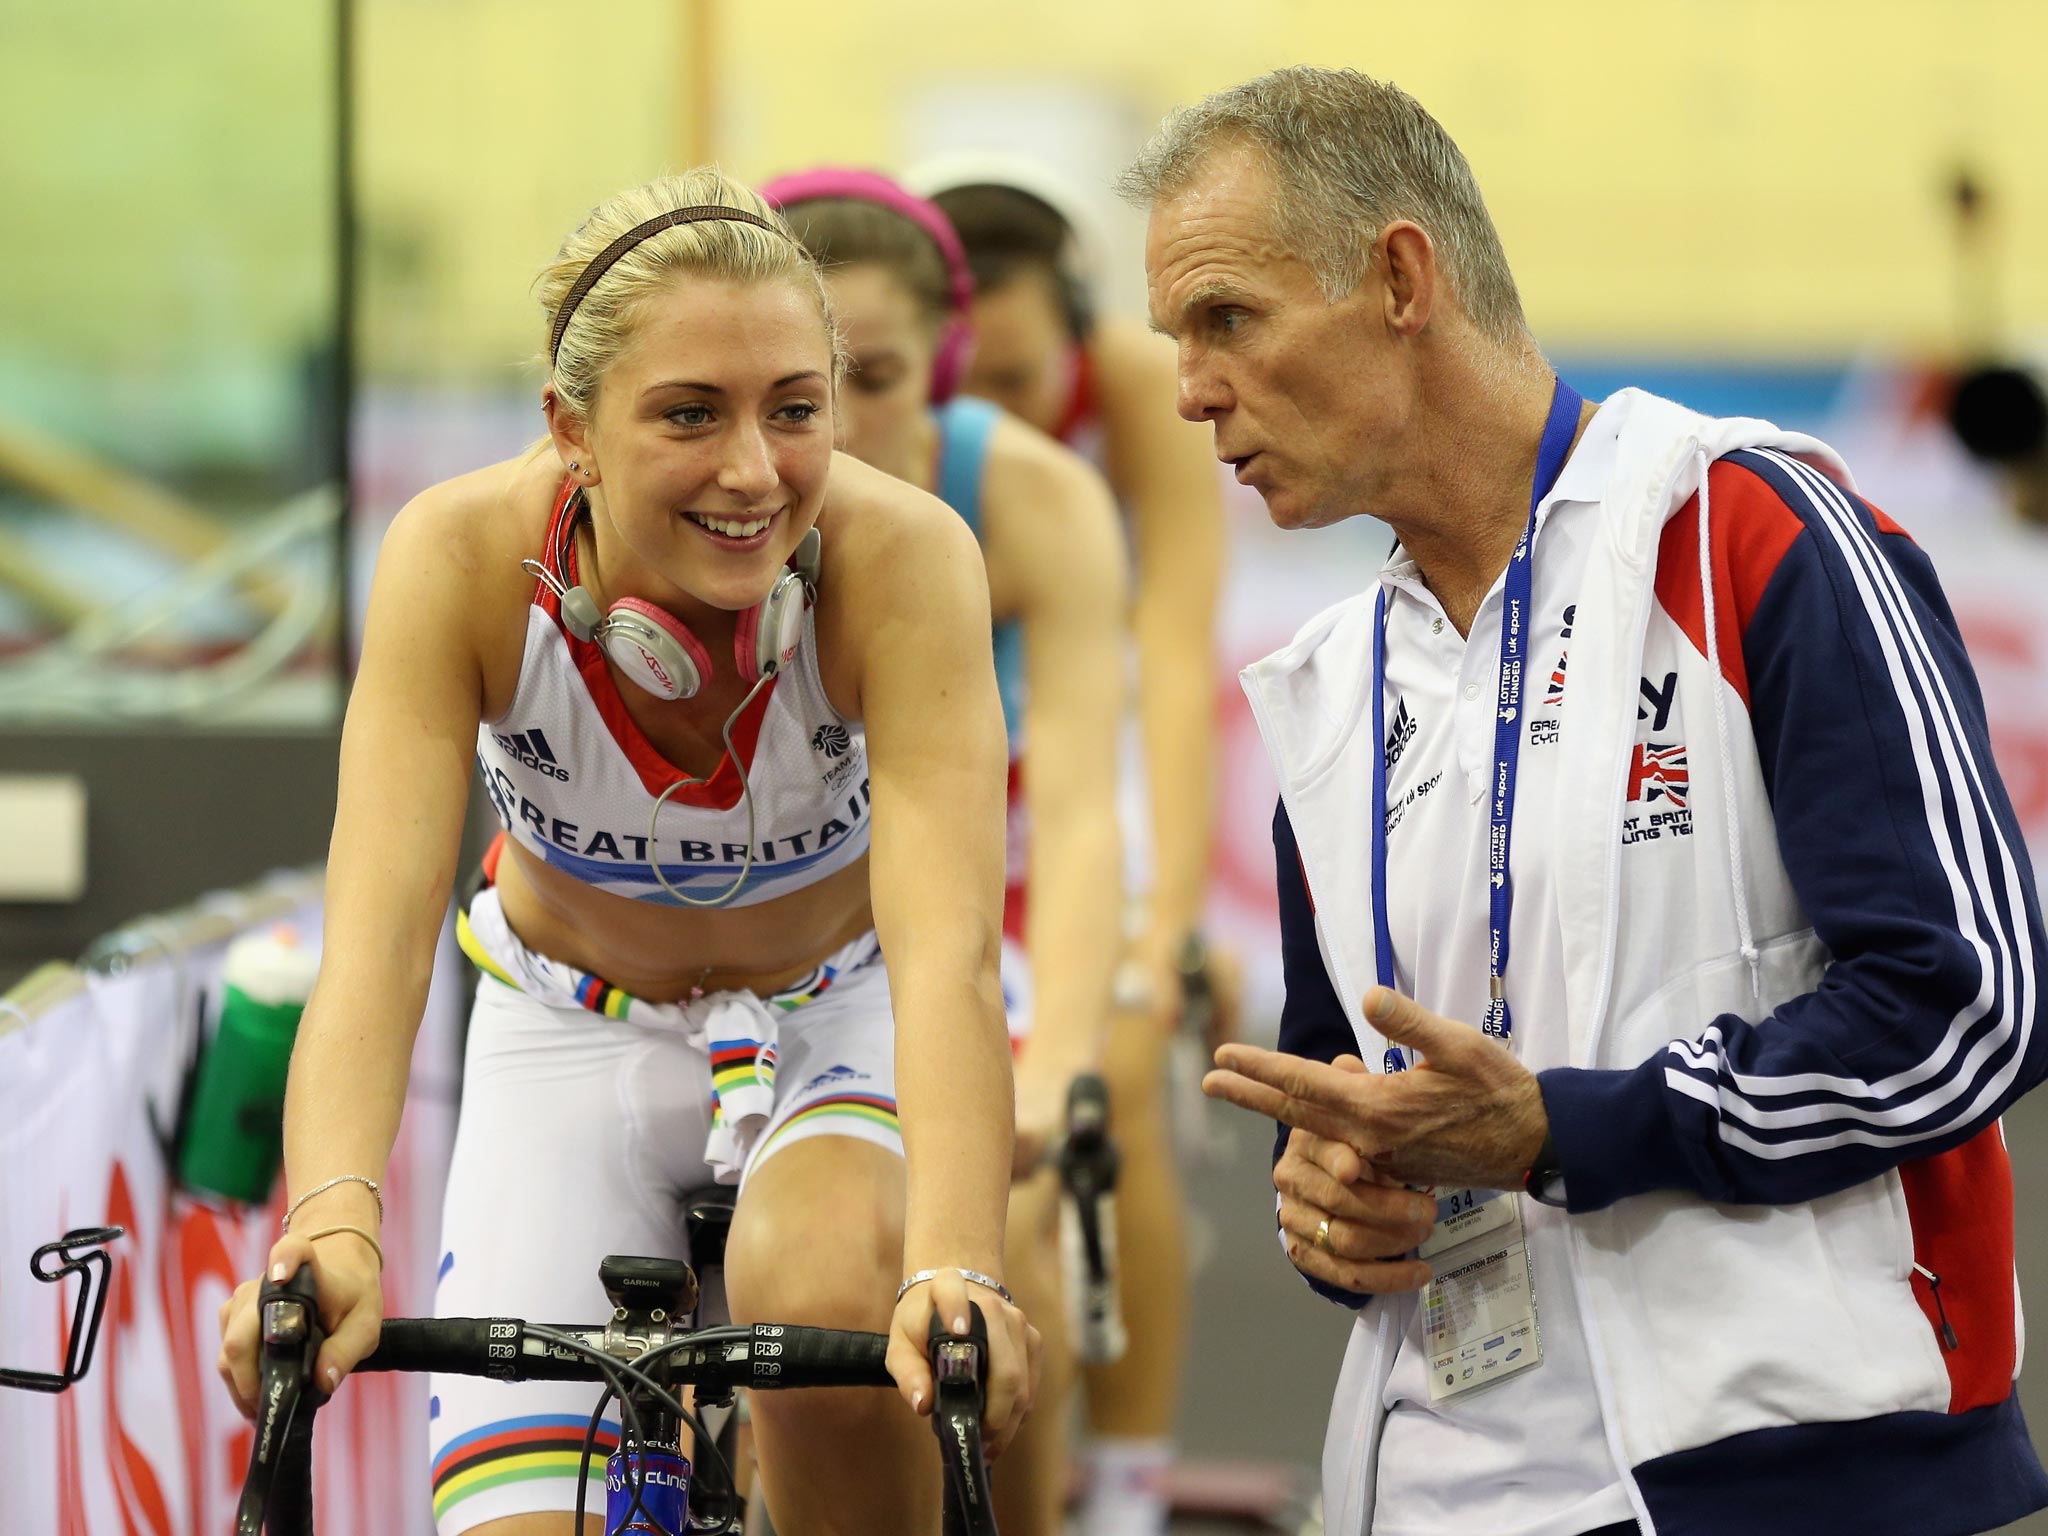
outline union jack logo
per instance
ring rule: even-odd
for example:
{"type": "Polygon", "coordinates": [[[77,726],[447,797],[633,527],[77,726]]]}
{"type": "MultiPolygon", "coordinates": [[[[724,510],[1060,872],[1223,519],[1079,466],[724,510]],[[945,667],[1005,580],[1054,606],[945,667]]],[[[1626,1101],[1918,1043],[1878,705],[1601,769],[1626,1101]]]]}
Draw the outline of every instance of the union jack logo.
{"type": "Polygon", "coordinates": [[[1653,801],[1660,798],[1668,799],[1674,808],[1686,808],[1689,789],[1689,774],[1686,745],[1682,744],[1639,743],[1634,746],[1629,775],[1628,797],[1630,801],[1653,801]]]}
{"type": "Polygon", "coordinates": [[[1566,675],[1567,652],[1561,652],[1555,669],[1550,677],[1543,700],[1543,707],[1548,708],[1560,707],[1563,701],[1566,675]]]}

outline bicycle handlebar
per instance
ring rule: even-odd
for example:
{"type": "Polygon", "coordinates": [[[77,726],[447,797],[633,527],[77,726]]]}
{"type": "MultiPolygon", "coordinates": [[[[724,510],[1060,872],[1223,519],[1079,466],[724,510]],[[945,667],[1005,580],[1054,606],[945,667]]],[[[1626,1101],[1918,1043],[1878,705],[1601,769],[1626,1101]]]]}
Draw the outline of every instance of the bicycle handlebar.
{"type": "MultiPolygon", "coordinates": [[[[736,1386],[762,1390],[802,1387],[893,1385],[885,1364],[887,1341],[885,1335],[789,1325],[757,1324],[699,1330],[643,1367],[667,1386],[691,1385],[717,1392],[736,1386]]],[[[567,1381],[604,1383],[605,1367],[599,1361],[530,1331],[527,1321],[513,1318],[398,1318],[384,1320],[378,1347],[354,1368],[359,1371],[431,1372],[489,1377],[501,1381],[567,1381]]],[[[605,1353],[606,1330],[600,1325],[548,1325],[546,1331],[575,1337],[600,1355],[605,1353]]]]}
{"type": "MultiPolygon", "coordinates": [[[[718,1327],[677,1335],[653,1349],[620,1356],[606,1326],[540,1327],[515,1318],[396,1318],[384,1320],[378,1346],[354,1368],[359,1371],[439,1372],[514,1381],[552,1380],[603,1383],[617,1366],[639,1369],[667,1388],[693,1386],[715,1398],[743,1386],[753,1390],[894,1385],[885,1363],[888,1339],[881,1334],[773,1324],[718,1327]]],[[[314,1414],[325,1399],[311,1379],[322,1338],[310,1264],[288,1282],[264,1282],[260,1297],[262,1366],[256,1434],[236,1524],[236,1536],[312,1536],[311,1453],[314,1414]]],[[[942,1446],[945,1473],[947,1536],[996,1536],[980,1430],[988,1349],[986,1324],[979,1307],[970,1304],[972,1327],[966,1338],[946,1334],[935,1314],[929,1344],[935,1379],[933,1426],[942,1446]]]]}

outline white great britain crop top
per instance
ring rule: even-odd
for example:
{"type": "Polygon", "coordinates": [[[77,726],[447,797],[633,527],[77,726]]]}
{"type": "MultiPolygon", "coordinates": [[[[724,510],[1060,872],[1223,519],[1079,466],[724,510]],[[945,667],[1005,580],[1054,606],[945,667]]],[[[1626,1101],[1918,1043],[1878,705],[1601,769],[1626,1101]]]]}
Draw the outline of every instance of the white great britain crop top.
{"type": "MultiPolygon", "coordinates": [[[[599,645],[577,640],[562,627],[556,595],[539,583],[529,615],[521,670],[510,708],[478,730],[477,757],[484,782],[509,837],[550,866],[611,895],[679,906],[654,878],[653,859],[671,885],[695,898],[714,896],[731,886],[745,858],[749,825],[737,766],[727,756],[707,782],[678,789],[662,807],[651,844],[649,821],[657,796],[684,775],[661,756],[627,711],[599,645]]],[[[797,658],[765,687],[732,727],[734,748],[748,766],[755,812],[752,868],[729,906],[755,905],[789,894],[854,863],[869,849],[869,782],[863,729],[833,710],[818,674],[813,614],[806,612],[797,658]]],[[[549,527],[545,549],[558,550],[570,499],[565,486],[549,527]]],[[[568,583],[577,583],[574,540],[566,553],[568,583]]],[[[714,666],[732,666],[730,652],[714,657],[714,666]]]]}

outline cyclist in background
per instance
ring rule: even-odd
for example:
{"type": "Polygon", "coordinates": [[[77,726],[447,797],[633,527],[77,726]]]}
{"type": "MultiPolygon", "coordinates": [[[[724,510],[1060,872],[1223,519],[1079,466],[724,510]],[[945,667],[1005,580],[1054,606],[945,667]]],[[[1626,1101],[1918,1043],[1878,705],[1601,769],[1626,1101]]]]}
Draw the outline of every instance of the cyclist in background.
{"type": "MultiPolygon", "coordinates": [[[[315,1373],[329,1391],[378,1337],[381,1194],[476,758],[507,832],[460,930],[481,971],[446,1209],[438,1313],[573,1317],[588,1310],[596,1261],[609,1251],[686,1256],[681,1198],[715,1181],[741,1184],[725,1271],[734,1316],[891,1333],[890,1367],[910,1407],[929,1413],[928,1318],[962,1323],[971,1298],[991,1324],[988,1442],[999,1450],[1030,1404],[1035,1333],[1003,1292],[1002,1226],[1011,1160],[1011,1089],[998,978],[1003,747],[982,562],[969,532],[937,501],[833,451],[841,361],[819,269],[756,194],[707,169],[620,193],[572,233],[538,285],[551,328],[544,402],[550,439],[522,457],[433,487],[401,512],[382,549],[343,744],[321,976],[297,1038],[285,1120],[290,1230],[270,1254],[275,1274],[313,1263],[328,1337],[315,1373]]],[[[938,1531],[929,1430],[889,1398],[866,1392],[763,1393],[753,1405],[764,1488],[782,1534],[938,1531]]],[[[569,1531],[588,1389],[436,1378],[431,1433],[439,1531],[544,1536],[569,1531]]],[[[254,1389],[255,1281],[224,1308],[222,1372],[246,1411],[254,1389]]]]}
{"type": "MultiPolygon", "coordinates": [[[[1163,1532],[1188,1307],[1185,1223],[1166,1090],[1166,1055],[1183,1007],[1182,975],[1207,961],[1200,933],[1211,854],[1216,760],[1214,629],[1225,544],[1222,492],[1207,437],[1177,418],[1174,348],[1132,320],[1095,313],[1080,248],[1083,227],[1070,195],[1038,165],[1010,158],[971,156],[933,162],[910,179],[945,212],[965,245],[976,282],[974,359],[965,386],[1073,446],[1103,469],[1126,515],[1134,561],[1133,608],[1141,769],[1127,771],[1124,826],[1133,933],[1106,1060],[1115,1136],[1124,1156],[1119,1188],[1120,1279],[1130,1346],[1121,1361],[1085,1372],[1091,1438],[1083,1536],[1163,1532]]],[[[1234,986],[1217,991],[1228,1032],[1234,986]]]]}
{"type": "MultiPolygon", "coordinates": [[[[851,356],[842,412],[848,450],[872,465],[941,495],[982,540],[991,591],[997,669],[1011,745],[1011,820],[1004,981],[1017,1057],[1018,1165],[1009,1221],[1008,1269],[1021,1301],[1047,1337],[1044,1400],[1061,1402],[1069,1377],[1058,1262],[1058,1181],[1041,1156],[1058,1133],[1068,1086],[1077,1073],[1099,1071],[1120,931],[1116,737],[1122,705],[1123,559],[1109,488],[1079,456],[985,401],[953,395],[965,357],[971,284],[957,240],[937,209],[873,172],[826,169],[781,178],[763,188],[820,264],[851,356]]],[[[1068,1477],[1066,1414],[1035,1414],[995,1473],[997,1511],[1007,1536],[1053,1536],[1060,1528],[1068,1477]]]]}

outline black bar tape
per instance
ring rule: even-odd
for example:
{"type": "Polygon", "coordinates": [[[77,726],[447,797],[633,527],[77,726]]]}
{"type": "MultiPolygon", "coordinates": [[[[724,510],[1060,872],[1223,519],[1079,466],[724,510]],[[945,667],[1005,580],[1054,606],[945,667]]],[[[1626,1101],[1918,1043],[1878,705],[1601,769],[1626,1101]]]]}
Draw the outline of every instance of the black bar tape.
{"type": "Polygon", "coordinates": [[[354,1368],[359,1371],[437,1372],[446,1374],[477,1375],[502,1380],[552,1379],[597,1380],[601,1374],[595,1364],[587,1364],[579,1371],[561,1373],[533,1368],[546,1362],[521,1355],[524,1320],[505,1318],[403,1318],[384,1321],[378,1346],[354,1368]]]}
{"type": "Polygon", "coordinates": [[[746,1384],[761,1389],[834,1386],[888,1386],[894,1384],[885,1364],[888,1341],[886,1335],[787,1325],[759,1324],[752,1326],[751,1365],[746,1384]]]}

